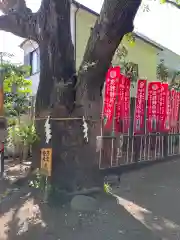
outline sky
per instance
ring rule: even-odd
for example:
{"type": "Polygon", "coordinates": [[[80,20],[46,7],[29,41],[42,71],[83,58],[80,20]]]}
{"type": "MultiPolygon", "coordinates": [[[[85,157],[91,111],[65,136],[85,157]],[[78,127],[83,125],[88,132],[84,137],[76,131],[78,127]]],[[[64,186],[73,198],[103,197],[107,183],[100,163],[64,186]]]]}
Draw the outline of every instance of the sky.
{"type": "MultiPolygon", "coordinates": [[[[144,0],[144,5],[146,1],[148,1],[150,12],[144,12],[142,6],[139,10],[137,14],[134,22],[135,30],[174,52],[180,55],[180,45],[179,41],[180,37],[180,31],[178,28],[178,23],[180,23],[180,10],[179,10],[168,4],[159,4],[160,0],[144,0]]],[[[21,62],[23,58],[23,53],[21,49],[20,51],[19,44],[24,40],[11,34],[0,31],[0,51],[9,52],[14,54],[16,61],[21,62]]],[[[79,0],[77,1],[99,13],[103,2],[103,0],[79,0]]],[[[35,11],[39,8],[41,0],[26,0],[28,7],[35,11]]]]}

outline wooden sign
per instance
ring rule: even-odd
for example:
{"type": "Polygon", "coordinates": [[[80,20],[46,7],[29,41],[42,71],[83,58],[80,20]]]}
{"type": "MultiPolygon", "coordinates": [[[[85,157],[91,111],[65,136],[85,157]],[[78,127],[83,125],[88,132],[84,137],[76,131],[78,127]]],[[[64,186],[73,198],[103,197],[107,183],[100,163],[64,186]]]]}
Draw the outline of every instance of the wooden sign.
{"type": "Polygon", "coordinates": [[[42,148],[41,151],[41,173],[47,176],[51,176],[52,168],[52,149],[50,148],[42,148]]]}

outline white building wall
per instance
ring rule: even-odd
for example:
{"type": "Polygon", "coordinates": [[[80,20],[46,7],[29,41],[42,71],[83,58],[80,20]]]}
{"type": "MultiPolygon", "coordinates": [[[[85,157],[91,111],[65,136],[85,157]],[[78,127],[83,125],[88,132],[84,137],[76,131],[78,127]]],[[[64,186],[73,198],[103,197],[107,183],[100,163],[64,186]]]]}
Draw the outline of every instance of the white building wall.
{"type": "Polygon", "coordinates": [[[172,70],[179,71],[180,69],[180,56],[171,51],[167,49],[164,49],[164,51],[160,52],[158,56],[158,60],[161,61],[159,60],[164,59],[164,62],[167,67],[168,68],[172,70]]]}
{"type": "MultiPolygon", "coordinates": [[[[23,45],[22,48],[24,51],[24,56],[32,52],[38,48],[38,44],[35,42],[31,40],[27,40],[23,45]]],[[[32,94],[33,96],[36,95],[39,83],[39,78],[40,74],[38,71],[38,73],[31,75],[28,79],[32,81],[32,94]]]]}
{"type": "MultiPolygon", "coordinates": [[[[180,71],[180,56],[171,51],[167,49],[163,49],[165,50],[161,52],[158,54],[158,64],[162,58],[164,61],[165,66],[168,68],[169,77],[168,80],[170,82],[172,81],[173,75],[175,72],[180,71]]],[[[180,76],[178,76],[180,75],[176,76],[176,81],[180,81],[180,76]]]]}

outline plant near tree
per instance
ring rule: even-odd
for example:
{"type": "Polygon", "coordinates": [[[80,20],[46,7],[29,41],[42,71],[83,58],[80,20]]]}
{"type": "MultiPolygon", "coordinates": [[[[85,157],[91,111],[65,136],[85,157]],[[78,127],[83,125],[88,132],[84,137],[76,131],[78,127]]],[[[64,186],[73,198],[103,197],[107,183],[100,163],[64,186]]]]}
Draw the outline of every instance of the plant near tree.
{"type": "Polygon", "coordinates": [[[1,56],[3,56],[1,60],[1,64],[0,66],[3,71],[3,76],[4,80],[3,84],[4,94],[4,107],[5,115],[7,118],[10,125],[8,128],[8,146],[15,147],[20,154],[23,150],[23,149],[27,148],[32,145],[35,140],[36,136],[35,130],[33,125],[28,123],[27,122],[25,126],[22,122],[21,124],[21,119],[22,115],[28,115],[28,111],[30,107],[31,81],[24,78],[29,74],[29,68],[21,65],[15,64],[10,63],[9,59],[4,60],[4,56],[8,57],[12,55],[3,53],[1,56]]]}
{"type": "Polygon", "coordinates": [[[180,79],[179,81],[178,76],[180,76],[180,71],[174,71],[172,75],[172,80],[171,78],[170,85],[169,84],[170,88],[174,88],[176,90],[180,90],[180,79]]]}
{"type": "Polygon", "coordinates": [[[180,83],[179,79],[176,78],[180,75],[180,71],[173,71],[172,76],[170,76],[170,72],[168,68],[166,67],[164,59],[161,59],[159,64],[157,66],[157,79],[161,81],[162,82],[169,82],[169,87],[170,89],[174,88],[175,90],[179,90],[180,88],[180,83]]]}
{"type": "Polygon", "coordinates": [[[165,66],[164,59],[161,59],[159,64],[157,66],[157,72],[156,70],[157,79],[163,82],[168,82],[168,74],[169,76],[168,68],[165,66]]]}
{"type": "MultiPolygon", "coordinates": [[[[123,45],[116,50],[114,58],[112,63],[115,62],[117,66],[118,65],[119,65],[121,69],[121,72],[131,80],[131,83],[132,85],[137,82],[138,78],[138,66],[137,64],[132,62],[128,60],[128,49],[123,45]]],[[[129,44],[133,45],[131,44],[135,41],[134,37],[132,40],[129,35],[129,33],[127,39],[128,37],[129,44]]]]}
{"type": "Polygon", "coordinates": [[[36,132],[36,130],[34,124],[31,123],[27,125],[23,124],[25,125],[21,125],[23,126],[19,128],[19,136],[24,146],[29,145],[31,145],[38,141],[38,136],[36,132]]]}
{"type": "Polygon", "coordinates": [[[8,146],[12,148],[13,146],[15,153],[17,153],[18,154],[20,162],[21,163],[24,161],[22,160],[26,160],[28,156],[28,153],[33,144],[34,144],[39,140],[35,127],[33,123],[21,123],[19,126],[19,124],[11,126],[8,127],[8,136],[7,138],[8,146]]]}
{"type": "Polygon", "coordinates": [[[4,76],[4,81],[3,85],[4,91],[4,104],[5,112],[6,116],[11,117],[17,117],[20,121],[20,116],[23,114],[27,113],[29,107],[31,90],[31,81],[24,78],[26,77],[29,72],[29,68],[20,65],[9,63],[11,62],[3,62],[0,66],[3,70],[4,76]]]}

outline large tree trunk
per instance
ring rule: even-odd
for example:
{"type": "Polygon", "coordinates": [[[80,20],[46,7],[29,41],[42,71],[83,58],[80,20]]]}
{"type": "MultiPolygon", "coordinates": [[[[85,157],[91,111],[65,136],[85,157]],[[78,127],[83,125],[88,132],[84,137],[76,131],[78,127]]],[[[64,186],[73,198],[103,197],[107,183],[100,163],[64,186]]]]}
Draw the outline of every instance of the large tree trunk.
{"type": "MultiPolygon", "coordinates": [[[[82,118],[83,114],[83,109],[80,107],[76,109],[74,107],[75,94],[74,87],[76,83],[74,53],[70,30],[70,4],[62,4],[61,0],[61,7],[57,10],[50,3],[50,7],[46,14],[48,14],[46,29],[42,33],[42,37],[39,43],[40,49],[40,56],[41,62],[40,67],[41,71],[40,78],[40,82],[36,102],[36,123],[37,131],[40,136],[40,142],[37,148],[37,152],[36,159],[40,159],[40,148],[45,147],[52,147],[53,152],[52,169],[52,175],[51,180],[54,185],[58,185],[59,187],[69,191],[73,191],[80,189],[102,184],[98,175],[97,161],[95,149],[95,144],[91,145],[92,141],[88,144],[86,144],[83,138],[82,118]],[[44,118],[50,115],[51,119],[52,138],[49,145],[45,144],[44,121],[44,118]],[[96,159],[96,165],[95,163],[94,159],[96,159]]],[[[95,139],[95,133],[94,136],[90,139],[95,139]]]]}
{"type": "MultiPolygon", "coordinates": [[[[45,143],[44,124],[44,119],[49,115],[51,116],[52,138],[50,145],[53,151],[53,161],[52,175],[51,179],[54,184],[68,191],[74,191],[80,189],[98,186],[102,186],[103,180],[99,170],[99,158],[96,152],[96,137],[100,132],[100,120],[101,104],[100,89],[104,81],[106,71],[110,64],[115,51],[125,33],[130,32],[133,28],[133,20],[140,3],[138,0],[135,4],[130,1],[128,5],[123,1],[114,0],[110,8],[110,1],[105,0],[101,15],[98,19],[92,34],[89,40],[83,62],[80,69],[77,82],[75,76],[74,52],[70,34],[70,6],[69,1],[64,0],[59,4],[52,5],[49,1],[48,5],[44,5],[43,15],[42,19],[46,19],[46,23],[41,30],[41,36],[39,44],[40,48],[41,69],[40,82],[36,102],[36,127],[41,140],[37,149],[38,156],[41,148],[47,146],[45,143]],[[89,141],[87,145],[83,137],[82,118],[84,115],[88,123],[88,133],[89,141]],[[76,84],[76,100],[74,89],[76,84]],[[75,99],[78,105],[73,104],[75,99]]],[[[39,155],[36,159],[40,159],[39,155]]]]}
{"type": "MultiPolygon", "coordinates": [[[[52,70],[47,53],[46,56],[41,56],[41,79],[43,79],[43,84],[40,84],[36,102],[36,127],[41,140],[37,149],[39,157],[35,159],[40,159],[40,148],[48,147],[52,147],[53,152],[52,167],[52,176],[51,180],[53,184],[68,191],[72,191],[97,185],[100,185],[99,179],[97,179],[97,170],[98,158],[96,158],[95,146],[93,141],[88,144],[84,141],[83,134],[82,120],[83,112],[83,108],[72,109],[74,102],[74,91],[72,87],[75,83],[73,76],[75,73],[73,60],[65,63],[63,59],[59,61],[58,56],[53,62],[53,66],[56,66],[55,69],[63,68],[61,74],[52,70]],[[52,116],[50,121],[52,132],[52,138],[49,145],[45,143],[45,131],[44,127],[45,119],[48,115],[52,116]],[[62,80],[61,76],[64,76],[65,83],[57,84],[62,80]],[[93,160],[96,159],[96,163],[94,167],[93,160]],[[51,89],[52,94],[49,96],[49,90],[51,89]],[[65,68],[69,65],[69,69],[65,68]],[[65,84],[69,81],[69,85],[65,84]]],[[[67,49],[66,41],[56,47],[57,57],[59,52],[62,52],[62,48],[67,49]]],[[[40,48],[42,53],[46,53],[46,49],[42,49],[42,43],[40,48]]],[[[46,43],[45,48],[52,48],[46,43]]],[[[95,133],[94,136],[89,139],[95,139],[95,133]]],[[[52,49],[55,46],[53,42],[52,49]]]]}

